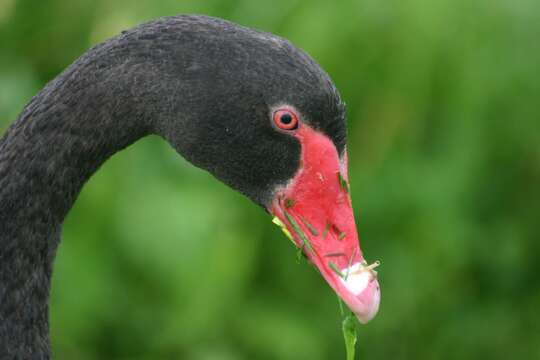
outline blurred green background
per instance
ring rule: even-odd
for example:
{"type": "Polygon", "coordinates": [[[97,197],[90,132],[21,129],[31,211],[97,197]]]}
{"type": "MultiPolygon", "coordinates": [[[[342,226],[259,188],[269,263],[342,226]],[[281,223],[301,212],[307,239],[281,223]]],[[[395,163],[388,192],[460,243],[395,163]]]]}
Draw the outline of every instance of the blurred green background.
{"type": "MultiPolygon", "coordinates": [[[[540,358],[540,4],[537,0],[476,0],[302,1],[286,0],[259,2],[251,0],[217,1],[0,0],[0,128],[3,132],[34,94],[88,48],[136,24],[161,16],[183,13],[205,13],[285,36],[312,55],[332,76],[348,106],[350,169],[352,192],[364,252],[369,261],[381,260],[382,301],[379,316],[369,325],[359,327],[359,359],[477,359],[540,358]]],[[[305,263],[297,265],[293,248],[262,210],[184,161],[162,140],[150,136],[114,157],[90,180],[67,219],[56,264],[51,303],[52,340],[56,359],[183,359],[206,360],[260,359],[345,359],[336,297],[318,274],[305,263]]]]}

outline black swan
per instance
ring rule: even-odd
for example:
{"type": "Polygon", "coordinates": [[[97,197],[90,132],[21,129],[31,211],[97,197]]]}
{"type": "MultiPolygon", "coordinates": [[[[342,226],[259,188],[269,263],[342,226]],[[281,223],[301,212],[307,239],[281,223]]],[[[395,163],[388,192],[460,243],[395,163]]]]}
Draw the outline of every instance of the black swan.
{"type": "Polygon", "coordinates": [[[85,182],[111,155],[149,134],[160,135],[186,159],[252,200],[274,216],[274,220],[316,267],[330,285],[362,322],[368,322],[377,312],[380,295],[374,265],[367,265],[360,250],[349,192],[347,168],[345,110],[337,90],[328,76],[308,55],[282,38],[214,18],[202,16],[175,16],[156,20],[131,29],[91,49],[45,86],[29,103],[0,140],[0,358],[5,359],[50,359],[48,300],[53,260],[60,239],[62,223],[85,182]]]}

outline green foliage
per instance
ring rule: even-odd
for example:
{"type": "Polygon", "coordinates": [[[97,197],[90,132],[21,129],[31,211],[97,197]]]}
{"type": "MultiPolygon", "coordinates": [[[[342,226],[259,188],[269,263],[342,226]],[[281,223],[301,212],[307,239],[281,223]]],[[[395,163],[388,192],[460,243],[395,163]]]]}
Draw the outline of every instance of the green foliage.
{"type": "Polygon", "coordinates": [[[357,321],[353,314],[349,313],[343,320],[342,325],[342,330],[345,342],[346,352],[346,360],[355,360],[355,348],[357,340],[356,325],[357,321]]]}
{"type": "MultiPolygon", "coordinates": [[[[348,106],[350,185],[365,257],[383,261],[379,274],[382,291],[380,313],[369,325],[359,327],[359,359],[540,359],[540,260],[540,110],[540,46],[540,2],[535,0],[343,1],[282,0],[262,2],[247,0],[209,1],[0,0],[0,131],[6,128],[35,93],[86,49],[128,27],[159,16],[190,12],[218,16],[285,36],[312,55],[330,73],[348,106]]],[[[51,304],[52,341],[56,359],[153,359],[176,358],[202,360],[262,359],[345,359],[345,354],[334,294],[312,267],[296,264],[294,250],[264,212],[198,169],[189,166],[159,139],[150,136],[114,157],[87,183],[67,220],[55,267],[51,304]]]]}

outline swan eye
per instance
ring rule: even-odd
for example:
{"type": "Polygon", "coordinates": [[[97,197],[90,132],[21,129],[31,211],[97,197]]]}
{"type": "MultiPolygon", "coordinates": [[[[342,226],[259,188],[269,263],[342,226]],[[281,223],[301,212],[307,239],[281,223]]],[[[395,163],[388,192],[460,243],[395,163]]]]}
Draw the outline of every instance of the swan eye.
{"type": "Polygon", "coordinates": [[[283,130],[293,130],[297,129],[298,125],[298,116],[292,111],[288,109],[279,109],[274,112],[273,117],[274,122],[277,127],[283,130]]]}

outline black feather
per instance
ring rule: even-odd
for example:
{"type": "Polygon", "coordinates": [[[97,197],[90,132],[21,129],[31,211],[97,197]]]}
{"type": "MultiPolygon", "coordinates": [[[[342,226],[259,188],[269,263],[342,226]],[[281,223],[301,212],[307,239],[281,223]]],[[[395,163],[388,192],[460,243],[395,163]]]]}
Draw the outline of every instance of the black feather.
{"type": "Polygon", "coordinates": [[[330,136],[341,154],[346,140],[343,104],[328,75],[306,54],[282,38],[206,16],[176,16],[156,20],[127,31],[93,48],[72,64],[31,100],[0,141],[0,359],[48,359],[50,355],[47,307],[52,266],[63,221],[85,182],[110,156],[148,134],[157,134],[163,137],[183,156],[195,165],[205,169],[233,188],[243,193],[261,206],[266,207],[276,186],[290,180],[299,168],[300,146],[294,137],[275,131],[271,124],[272,107],[288,103],[299,110],[302,120],[330,136]]]}

